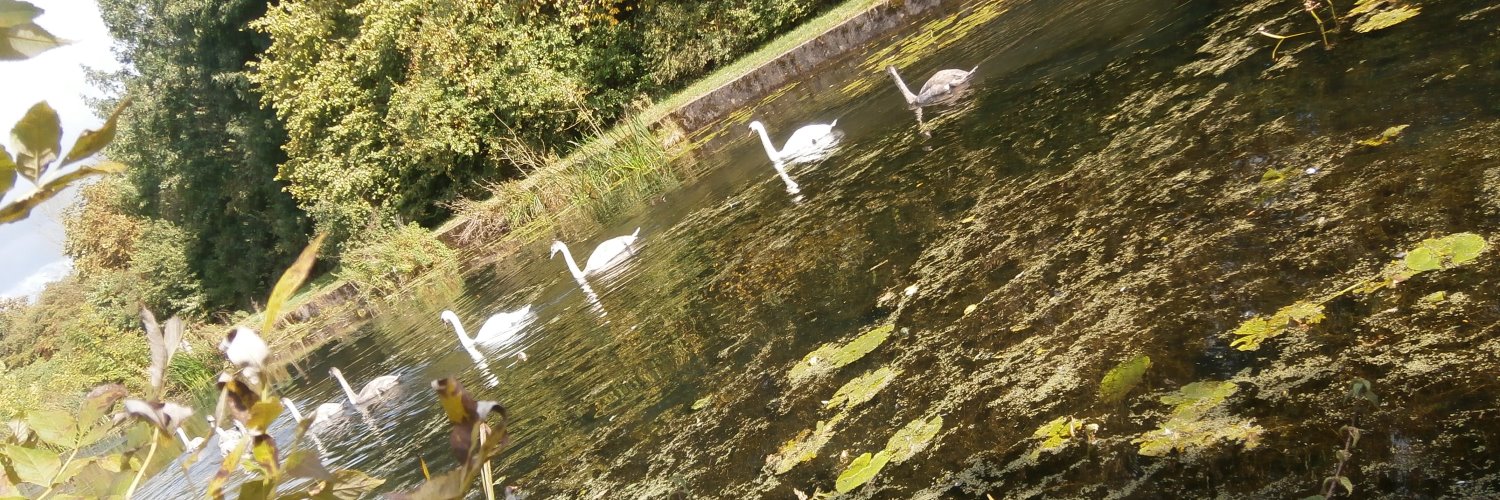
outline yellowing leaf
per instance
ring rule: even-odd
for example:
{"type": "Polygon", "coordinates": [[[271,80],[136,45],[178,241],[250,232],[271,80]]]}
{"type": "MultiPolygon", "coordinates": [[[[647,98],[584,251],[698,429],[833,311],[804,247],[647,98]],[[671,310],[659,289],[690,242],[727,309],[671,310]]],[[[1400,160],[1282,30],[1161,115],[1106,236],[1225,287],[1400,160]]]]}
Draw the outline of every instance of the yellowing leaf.
{"type": "Polygon", "coordinates": [[[75,419],[69,412],[57,411],[37,411],[27,416],[27,423],[36,434],[38,438],[47,443],[65,449],[70,449],[78,447],[78,429],[75,419]]]}
{"type": "Polygon", "coordinates": [[[866,483],[874,477],[890,461],[890,454],[884,450],[873,455],[865,453],[854,459],[844,471],[837,478],[835,488],[840,493],[846,493],[866,483]]]}
{"type": "Polygon", "coordinates": [[[1358,143],[1366,146],[1375,147],[1383,145],[1399,136],[1409,125],[1404,124],[1393,126],[1386,129],[1379,135],[1374,138],[1358,141],[1358,143]]]}
{"type": "Polygon", "coordinates": [[[58,166],[62,167],[84,159],[99,152],[112,141],[116,133],[116,122],[121,112],[131,103],[131,99],[127,97],[118,104],[101,128],[97,130],[85,130],[75,142],[69,152],[58,166]]]}
{"type": "Polygon", "coordinates": [[[3,145],[0,145],[0,194],[7,192],[14,186],[16,175],[16,166],[13,159],[10,154],[3,145]]]}
{"type": "Polygon", "coordinates": [[[58,114],[47,102],[43,101],[32,106],[14,127],[11,132],[12,145],[16,148],[15,155],[16,168],[21,175],[35,184],[41,185],[39,180],[59,154],[62,131],[58,114]]]}
{"type": "Polygon", "coordinates": [[[1410,19],[1420,13],[1420,8],[1412,6],[1402,6],[1378,12],[1367,17],[1353,27],[1356,32],[1365,33],[1390,27],[1410,19]]]}
{"type": "Polygon", "coordinates": [[[280,277],[267,301],[261,331],[262,335],[269,335],[285,303],[300,287],[312,269],[317,254],[326,234],[320,234],[309,243],[294,262],[280,277]]]}
{"type": "Polygon", "coordinates": [[[899,463],[905,461],[926,448],[929,443],[933,440],[942,428],[943,420],[941,416],[934,416],[930,419],[915,419],[899,430],[888,440],[884,452],[890,454],[890,462],[899,463]]]}
{"type": "Polygon", "coordinates": [[[66,41],[59,39],[40,26],[32,22],[28,22],[0,29],[0,61],[16,61],[30,58],[67,43],[66,41]]]}
{"type": "Polygon", "coordinates": [[[28,448],[16,445],[5,445],[4,454],[8,457],[12,469],[21,481],[44,486],[50,486],[52,478],[56,475],[61,465],[59,454],[45,450],[28,448]]]}

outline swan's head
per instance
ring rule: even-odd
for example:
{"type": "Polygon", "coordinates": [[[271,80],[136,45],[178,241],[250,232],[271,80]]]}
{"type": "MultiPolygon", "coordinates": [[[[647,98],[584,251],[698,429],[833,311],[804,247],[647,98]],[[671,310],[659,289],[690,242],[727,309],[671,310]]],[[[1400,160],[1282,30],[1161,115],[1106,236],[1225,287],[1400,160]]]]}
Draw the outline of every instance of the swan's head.
{"type": "Polygon", "coordinates": [[[342,378],[342,374],[341,370],[335,367],[336,368],[330,368],[329,373],[330,375],[335,377],[342,378]]]}
{"type": "Polygon", "coordinates": [[[557,253],[566,250],[566,245],[558,239],[558,241],[554,241],[551,247],[551,252],[549,258],[555,257],[557,253]]]}
{"type": "Polygon", "coordinates": [[[764,131],[765,129],[764,125],[759,121],[752,121],[749,125],[750,129],[758,131],[764,131]]]}
{"type": "Polygon", "coordinates": [[[453,311],[449,310],[444,310],[440,315],[441,320],[449,324],[450,326],[459,324],[459,319],[453,311]]]}
{"type": "Polygon", "coordinates": [[[887,72],[892,75],[895,76],[899,77],[897,69],[894,65],[891,65],[887,67],[887,72]]]}

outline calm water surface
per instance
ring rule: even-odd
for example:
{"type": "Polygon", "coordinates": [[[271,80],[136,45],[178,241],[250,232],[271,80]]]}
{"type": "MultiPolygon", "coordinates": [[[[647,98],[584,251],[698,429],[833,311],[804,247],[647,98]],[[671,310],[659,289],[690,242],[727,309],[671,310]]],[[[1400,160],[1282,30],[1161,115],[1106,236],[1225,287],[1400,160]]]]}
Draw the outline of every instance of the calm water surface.
{"type": "MultiPolygon", "coordinates": [[[[401,375],[401,393],[322,439],[331,468],[354,468],[387,480],[381,491],[409,489],[421,480],[420,462],[448,470],[447,426],[427,383],[455,375],[475,394],[508,406],[512,444],[496,462],[498,475],[535,497],[793,497],[792,489],[829,491],[854,456],[880,450],[895,431],[916,418],[944,417],[936,439],[910,459],[889,465],[853,496],[955,498],[1227,496],[1299,498],[1316,493],[1337,465],[1344,424],[1366,429],[1344,469],[1362,496],[1500,496],[1499,408],[1500,317],[1494,255],[1374,294],[1331,300],[1324,323],[1278,337],[1254,353],[1231,349],[1229,332],[1248,317],[1328,294],[1370,275],[1422,239],[1466,230],[1490,237],[1500,228],[1500,12],[1465,2],[1430,3],[1412,22],[1364,36],[1344,30],[1327,52],[1309,35],[1287,41],[1275,63],[1259,28],[1287,34],[1315,29],[1297,1],[956,2],[700,133],[676,188],[594,228],[565,229],[560,235],[583,260],[597,242],[642,228],[637,253],[612,276],[591,280],[597,299],[582,292],[543,240],[469,274],[461,285],[431,287],[383,311],[368,327],[297,366],[285,393],[306,408],[343,398],[326,371],[339,366],[357,387],[379,374],[401,375]],[[1221,440],[1160,457],[1140,455],[1138,438],[1167,422],[1173,409],[1158,399],[1193,381],[1227,381],[1238,387],[1211,419],[1261,429],[1251,442],[1221,440]],[[846,381],[882,366],[898,372],[891,384],[839,420],[816,456],[778,475],[765,464],[783,443],[836,417],[822,404],[846,381]],[[788,168],[803,191],[790,196],[746,123],[764,121],[779,145],[800,125],[838,120],[842,144],[826,161],[788,168]],[[927,138],[882,68],[895,63],[913,87],[939,69],[980,67],[971,92],[952,105],[926,109],[927,138]],[[512,345],[488,350],[485,366],[475,365],[437,315],[452,308],[473,333],[488,315],[529,304],[538,316],[512,345]],[[890,339],[859,360],[811,383],[793,384],[786,373],[810,351],[888,322],[898,327],[890,339]],[[1142,353],[1154,360],[1140,387],[1118,404],[1099,401],[1099,380],[1114,365],[1142,353]],[[1037,453],[1036,429],[1061,416],[1100,426],[1092,443],[1077,435],[1060,449],[1037,453]],[[1354,378],[1368,379],[1382,399],[1372,408],[1345,397],[1354,378]],[[1353,144],[1403,122],[1412,126],[1394,143],[1374,148],[1353,144]],[[1295,172],[1281,184],[1260,181],[1269,167],[1295,172]],[[1438,290],[1452,298],[1436,304],[1420,300],[1438,290]]],[[[186,475],[174,467],[148,483],[145,493],[166,499],[200,491],[219,463],[211,452],[186,475]]]]}

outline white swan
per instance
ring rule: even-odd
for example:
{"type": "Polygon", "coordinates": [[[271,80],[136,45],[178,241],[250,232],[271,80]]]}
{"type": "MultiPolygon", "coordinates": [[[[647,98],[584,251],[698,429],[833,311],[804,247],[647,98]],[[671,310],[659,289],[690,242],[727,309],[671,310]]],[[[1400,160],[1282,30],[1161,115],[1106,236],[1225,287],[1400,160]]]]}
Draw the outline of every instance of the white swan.
{"type": "Polygon", "coordinates": [[[262,338],[252,329],[240,325],[231,329],[219,345],[219,348],[233,364],[240,368],[245,375],[247,380],[256,381],[258,373],[265,367],[269,354],[269,348],[262,338]]]}
{"type": "Polygon", "coordinates": [[[560,241],[556,241],[552,244],[550,257],[555,257],[560,251],[564,256],[566,265],[574,277],[582,283],[587,275],[594,274],[617,265],[634,252],[633,245],[638,238],[640,228],[638,227],[632,234],[609,239],[599,244],[582,269],[579,268],[566,244],[560,241]]]}
{"type": "MultiPolygon", "coordinates": [[[[319,434],[326,430],[334,424],[342,420],[344,416],[342,403],[329,402],[321,404],[315,408],[312,416],[314,420],[307,431],[312,434],[319,434]]],[[[282,399],[283,404],[290,412],[297,423],[302,423],[305,419],[299,409],[291,399],[282,399]]]]}
{"type": "Polygon", "coordinates": [[[374,378],[365,385],[359,393],[355,393],[338,368],[331,368],[330,373],[339,383],[350,401],[356,408],[376,402],[390,395],[391,391],[399,384],[399,377],[395,375],[385,375],[374,378]]]}
{"type": "Polygon", "coordinates": [[[456,314],[450,310],[443,311],[440,315],[441,319],[455,329],[461,345],[474,357],[483,358],[477,351],[476,345],[495,346],[503,346],[516,339],[516,334],[534,319],[535,315],[529,304],[513,311],[497,313],[489,317],[473,337],[469,337],[460,320],[456,314]]]}
{"type": "MultiPolygon", "coordinates": [[[[819,160],[827,156],[837,144],[839,137],[834,130],[837,120],[827,124],[814,124],[803,126],[794,132],[780,150],[775,148],[763,124],[758,121],[752,121],[748,127],[757,132],[768,156],[775,163],[784,163],[792,164],[819,160]]],[[[783,171],[778,167],[778,173],[783,171]]]]}
{"type": "Polygon", "coordinates": [[[899,89],[910,106],[919,107],[938,103],[952,96],[955,89],[959,88],[966,84],[978,66],[974,66],[971,70],[949,69],[938,71],[923,85],[919,94],[913,94],[901,78],[895,66],[888,66],[888,72],[894,78],[899,89]]]}
{"type": "MultiPolygon", "coordinates": [[[[234,429],[221,429],[213,417],[210,416],[206,418],[210,424],[212,429],[218,438],[217,445],[219,449],[221,457],[226,457],[238,447],[242,439],[248,434],[248,430],[239,421],[233,421],[234,429]]],[[[251,454],[248,446],[244,452],[247,455],[251,454]]]]}

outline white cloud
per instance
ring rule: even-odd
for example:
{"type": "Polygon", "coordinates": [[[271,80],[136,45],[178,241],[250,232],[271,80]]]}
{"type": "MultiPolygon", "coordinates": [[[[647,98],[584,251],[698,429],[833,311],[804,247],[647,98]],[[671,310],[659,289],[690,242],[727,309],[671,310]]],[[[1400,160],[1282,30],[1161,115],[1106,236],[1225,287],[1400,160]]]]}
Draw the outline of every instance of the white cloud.
{"type": "MultiPolygon", "coordinates": [[[[57,36],[72,41],[69,45],[51,50],[29,60],[0,62],[0,72],[6,76],[0,79],[0,130],[8,130],[36,102],[45,100],[59,113],[64,133],[62,143],[65,151],[85,128],[98,128],[104,122],[85,103],[83,96],[100,94],[87,81],[84,66],[105,70],[116,70],[119,66],[110,50],[113,43],[101,18],[96,2],[84,0],[28,0],[46,11],[36,22],[57,36]]],[[[0,268],[0,289],[17,290],[48,266],[56,266],[63,259],[62,234],[59,213],[76,198],[72,188],[41,206],[24,222],[0,225],[0,247],[8,262],[0,268]]],[[[26,181],[18,180],[15,192],[30,191],[26,181]]],[[[8,142],[8,133],[0,136],[8,142]]]]}
{"type": "Polygon", "coordinates": [[[73,268],[73,263],[71,259],[64,258],[41,267],[21,281],[0,294],[0,298],[7,298],[24,296],[33,301],[48,283],[58,281],[72,272],[73,268]]]}

